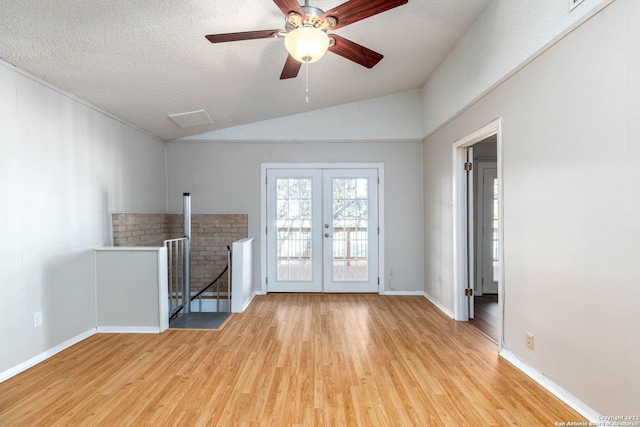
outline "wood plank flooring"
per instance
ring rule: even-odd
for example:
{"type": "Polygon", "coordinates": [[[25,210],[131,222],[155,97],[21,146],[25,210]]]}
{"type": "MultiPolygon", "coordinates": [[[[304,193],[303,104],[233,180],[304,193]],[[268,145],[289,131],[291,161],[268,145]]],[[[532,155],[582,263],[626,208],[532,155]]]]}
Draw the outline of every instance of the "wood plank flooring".
{"type": "Polygon", "coordinates": [[[301,295],[273,294],[257,297],[244,314],[234,314],[220,331],[169,331],[158,335],[98,334],[0,384],[0,426],[136,426],[140,425],[221,426],[551,426],[557,421],[586,421],[580,416],[496,354],[496,346],[472,325],[451,321],[421,296],[394,297],[374,295],[301,295]]]}

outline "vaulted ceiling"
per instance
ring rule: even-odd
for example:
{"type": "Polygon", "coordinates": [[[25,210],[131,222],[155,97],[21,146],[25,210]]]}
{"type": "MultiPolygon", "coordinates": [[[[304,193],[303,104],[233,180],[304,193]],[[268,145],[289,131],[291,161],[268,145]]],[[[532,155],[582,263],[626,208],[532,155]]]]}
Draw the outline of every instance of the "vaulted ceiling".
{"type": "MultiPolygon", "coordinates": [[[[0,0],[0,58],[162,139],[167,140],[387,95],[421,87],[491,0],[410,0],[407,4],[339,29],[334,33],[385,55],[380,63],[370,70],[330,52],[309,67],[309,104],[305,103],[305,72],[303,68],[296,79],[279,80],[287,55],[282,39],[263,39],[213,44],[204,38],[208,34],[284,28],[284,16],[273,0],[186,0],[180,1],[158,0],[0,0]],[[167,115],[205,109],[214,121],[212,125],[181,129],[167,115]]],[[[311,0],[308,4],[326,11],[344,2],[340,0],[311,0]]]]}

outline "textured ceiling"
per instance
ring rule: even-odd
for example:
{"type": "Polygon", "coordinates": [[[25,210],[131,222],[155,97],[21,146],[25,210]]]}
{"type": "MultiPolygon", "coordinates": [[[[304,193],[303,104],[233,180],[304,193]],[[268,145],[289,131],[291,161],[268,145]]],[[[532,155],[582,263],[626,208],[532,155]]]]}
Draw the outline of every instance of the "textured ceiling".
{"type": "MultiPolygon", "coordinates": [[[[162,139],[167,140],[376,97],[421,87],[491,0],[410,0],[407,4],[336,30],[337,34],[383,54],[384,58],[374,69],[368,69],[331,53],[309,67],[310,103],[305,103],[305,73],[303,68],[296,79],[278,80],[287,56],[283,39],[265,39],[213,44],[204,39],[206,34],[284,28],[284,17],[272,0],[188,0],[180,1],[158,0],[0,0],[0,58],[162,139]],[[167,115],[205,108],[215,124],[181,130],[167,115]]],[[[340,0],[312,0],[309,5],[328,10],[344,2],[340,0]]]]}

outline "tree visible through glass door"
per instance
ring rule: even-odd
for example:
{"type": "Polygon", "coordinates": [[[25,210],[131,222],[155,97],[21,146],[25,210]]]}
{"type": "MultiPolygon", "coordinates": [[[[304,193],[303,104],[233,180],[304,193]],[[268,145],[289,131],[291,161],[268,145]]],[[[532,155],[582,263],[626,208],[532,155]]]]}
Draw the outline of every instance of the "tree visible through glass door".
{"type": "Polygon", "coordinates": [[[311,230],[312,220],[311,208],[312,204],[312,183],[310,178],[276,178],[277,227],[276,241],[277,251],[277,281],[312,281],[312,266],[313,254],[311,230]]]}
{"type": "Polygon", "coordinates": [[[333,266],[332,273],[334,281],[367,281],[369,276],[368,259],[368,192],[369,180],[365,178],[332,178],[333,208],[333,249],[332,260],[333,266]]]}

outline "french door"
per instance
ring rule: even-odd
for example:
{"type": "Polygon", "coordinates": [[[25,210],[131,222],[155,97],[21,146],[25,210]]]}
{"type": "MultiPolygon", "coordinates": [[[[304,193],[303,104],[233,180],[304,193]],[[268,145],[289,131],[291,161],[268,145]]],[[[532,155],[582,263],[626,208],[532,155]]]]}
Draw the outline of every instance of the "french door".
{"type": "Polygon", "coordinates": [[[377,169],[267,169],[267,291],[272,292],[378,292],[378,180],[377,169]]]}

